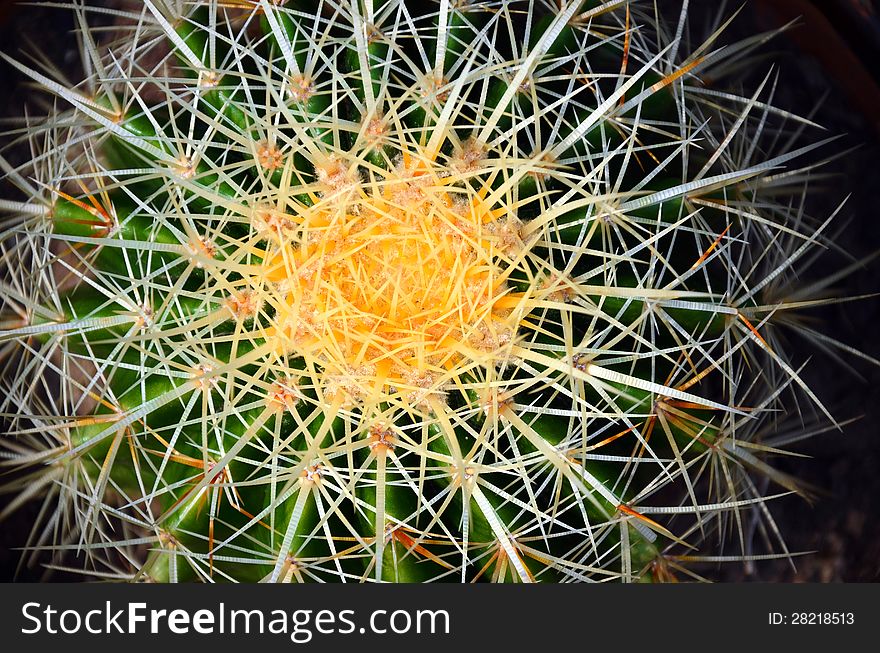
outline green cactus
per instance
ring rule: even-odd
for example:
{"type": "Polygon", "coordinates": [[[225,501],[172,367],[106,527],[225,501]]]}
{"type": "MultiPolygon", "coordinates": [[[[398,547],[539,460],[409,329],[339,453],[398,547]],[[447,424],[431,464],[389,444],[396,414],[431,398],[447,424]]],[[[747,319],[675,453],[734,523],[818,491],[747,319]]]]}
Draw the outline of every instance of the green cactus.
{"type": "MultiPolygon", "coordinates": [[[[800,376],[780,331],[805,328],[792,315],[818,302],[821,285],[798,286],[799,263],[827,244],[829,218],[815,219],[801,210],[814,151],[828,140],[793,147],[787,134],[816,125],[772,106],[772,78],[743,98],[701,83],[765,42],[767,34],[721,49],[718,31],[687,53],[681,24],[660,23],[651,2],[402,2],[395,0],[244,2],[143,0],[108,42],[88,24],[99,8],[74,3],[87,79],[72,87],[47,70],[4,59],[57,97],[58,109],[25,125],[34,155],[20,166],[0,158],[10,189],[4,210],[2,298],[4,465],[16,471],[5,515],[27,500],[43,498],[41,514],[27,542],[28,555],[76,566],[89,575],[137,580],[543,582],[664,580],[691,573],[688,561],[753,558],[744,521],[755,515],[770,526],[769,499],[807,488],[767,463],[785,415],[797,415],[805,395],[823,418],[834,420],[800,376]],[[718,543],[732,537],[737,551],[721,557],[718,543]]],[[[790,555],[781,539],[769,555],[790,555]]]]}

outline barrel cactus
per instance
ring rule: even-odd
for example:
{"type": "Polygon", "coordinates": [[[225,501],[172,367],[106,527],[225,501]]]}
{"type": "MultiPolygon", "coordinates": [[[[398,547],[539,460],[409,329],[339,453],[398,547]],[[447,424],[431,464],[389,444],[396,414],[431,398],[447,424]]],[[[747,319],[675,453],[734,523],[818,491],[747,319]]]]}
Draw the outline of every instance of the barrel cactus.
{"type": "Polygon", "coordinates": [[[397,0],[146,0],[127,10],[73,1],[85,79],[70,85],[48,66],[3,58],[54,97],[54,109],[5,136],[2,250],[2,441],[7,515],[27,501],[42,502],[23,558],[107,578],[134,580],[554,582],[664,580],[697,575],[693,563],[790,555],[769,510],[771,498],[809,490],[771,463],[791,438],[790,419],[816,431],[837,423],[802,378],[792,343],[839,346],[799,318],[833,281],[805,283],[799,269],[831,243],[826,234],[837,212],[814,219],[803,209],[810,173],[824,144],[813,122],[773,107],[773,73],[749,93],[731,91],[724,77],[770,37],[761,33],[722,48],[725,15],[702,41],[689,38],[686,9],[669,19],[650,2],[517,0],[406,2],[397,0]],[[13,159],[23,142],[32,152],[23,163],[13,159]]]}

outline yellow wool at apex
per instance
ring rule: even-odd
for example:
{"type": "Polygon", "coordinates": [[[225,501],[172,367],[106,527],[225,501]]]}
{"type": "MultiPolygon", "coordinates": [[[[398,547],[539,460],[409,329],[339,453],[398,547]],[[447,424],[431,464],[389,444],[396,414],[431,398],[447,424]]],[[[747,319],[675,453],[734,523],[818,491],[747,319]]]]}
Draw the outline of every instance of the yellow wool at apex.
{"type": "Polygon", "coordinates": [[[509,280],[515,270],[525,271],[519,221],[504,201],[488,202],[489,186],[474,190],[431,161],[406,154],[395,168],[365,177],[342,159],[331,157],[317,166],[317,181],[311,192],[312,206],[302,203],[264,220],[271,234],[264,259],[249,280],[275,312],[274,333],[282,349],[305,358],[307,366],[320,371],[319,383],[325,395],[343,394],[343,403],[381,401],[393,394],[403,395],[409,403],[417,405],[442,394],[443,387],[473,366],[488,366],[506,357],[526,307],[522,293],[512,292],[509,280]]]}

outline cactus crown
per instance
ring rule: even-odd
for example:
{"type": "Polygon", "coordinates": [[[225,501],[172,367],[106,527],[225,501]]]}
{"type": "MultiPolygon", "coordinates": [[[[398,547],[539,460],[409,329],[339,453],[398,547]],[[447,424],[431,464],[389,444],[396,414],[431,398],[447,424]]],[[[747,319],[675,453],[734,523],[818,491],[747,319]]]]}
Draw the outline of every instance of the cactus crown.
{"type": "Polygon", "coordinates": [[[136,579],[557,581],[667,579],[686,557],[699,561],[707,533],[738,533],[739,560],[749,558],[743,523],[745,511],[770,521],[755,474],[800,494],[804,487],[763,460],[798,393],[828,414],[802,380],[776,334],[819,288],[796,289],[797,262],[825,240],[828,219],[814,220],[799,205],[809,172],[791,165],[825,141],[794,149],[786,135],[813,124],[772,107],[767,79],[753,96],[743,97],[703,86],[766,39],[762,34],[723,50],[717,34],[686,54],[681,23],[669,30],[640,2],[441,2],[427,6],[397,1],[239,2],[146,0],[136,11],[109,11],[74,3],[88,78],[76,87],[5,57],[68,106],[27,124],[33,160],[19,166],[0,160],[19,197],[0,204],[14,218],[4,233],[3,340],[14,345],[3,381],[9,462],[28,479],[24,498],[43,493],[46,508],[28,543],[34,553],[74,547],[88,573],[136,579]],[[99,47],[91,12],[117,20],[120,37],[99,47]]]}

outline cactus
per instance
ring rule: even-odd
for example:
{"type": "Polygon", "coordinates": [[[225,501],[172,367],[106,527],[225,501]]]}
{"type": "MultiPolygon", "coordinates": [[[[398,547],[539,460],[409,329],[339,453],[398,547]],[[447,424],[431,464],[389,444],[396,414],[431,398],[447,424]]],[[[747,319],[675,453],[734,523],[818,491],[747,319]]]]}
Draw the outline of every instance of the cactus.
{"type": "Polygon", "coordinates": [[[13,471],[4,517],[27,501],[42,501],[23,560],[78,569],[91,577],[133,580],[554,582],[663,580],[697,576],[694,563],[790,555],[767,507],[774,497],[811,490],[771,464],[791,439],[789,418],[817,432],[837,423],[803,379],[789,335],[823,348],[844,346],[798,319],[837,278],[807,283],[801,275],[819,250],[830,246],[831,216],[810,217],[803,206],[820,141],[813,122],[773,107],[773,73],[750,94],[727,92],[721,84],[770,34],[722,47],[723,17],[707,39],[689,46],[686,10],[669,22],[648,2],[459,0],[419,3],[379,0],[210,1],[146,0],[130,12],[73,2],[86,80],[72,86],[48,66],[3,58],[55,97],[55,109],[9,134],[1,168],[11,187],[3,200],[2,355],[3,466],[13,471]],[[24,164],[9,162],[13,146],[27,140],[33,154],[24,164]],[[109,41],[90,22],[110,18],[119,24],[109,41]],[[766,553],[757,553],[748,522],[767,534],[766,553]]]}

